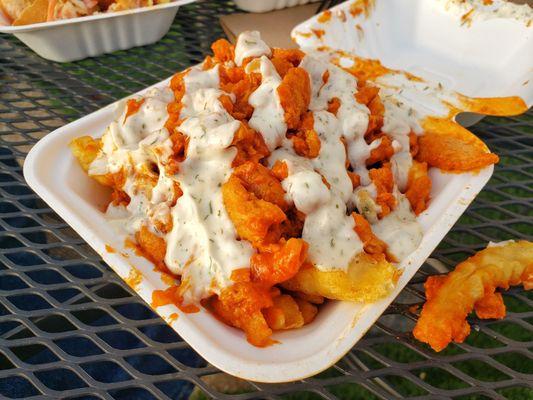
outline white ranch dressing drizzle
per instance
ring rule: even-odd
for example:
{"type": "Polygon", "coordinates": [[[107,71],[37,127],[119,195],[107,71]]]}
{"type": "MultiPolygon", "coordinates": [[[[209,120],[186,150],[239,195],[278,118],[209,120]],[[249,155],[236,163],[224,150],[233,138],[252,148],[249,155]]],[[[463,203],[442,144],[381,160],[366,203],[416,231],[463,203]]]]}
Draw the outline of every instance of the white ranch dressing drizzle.
{"type": "MultiPolygon", "coordinates": [[[[267,57],[262,56],[259,60],[259,68],[262,78],[261,85],[249,96],[248,103],[254,107],[254,111],[248,123],[251,127],[262,135],[266,145],[272,151],[281,144],[287,130],[287,127],[284,116],[284,110],[281,104],[277,89],[282,81],[273,64],[267,57]]],[[[257,64],[251,63],[247,65],[247,72],[250,73],[257,64]]]]}
{"type": "Polygon", "coordinates": [[[391,158],[391,167],[394,179],[400,191],[405,191],[407,187],[409,172],[412,165],[412,157],[410,153],[410,147],[409,134],[412,132],[419,136],[423,131],[420,122],[425,116],[446,116],[450,110],[443,103],[457,104],[458,100],[455,94],[444,89],[441,84],[432,83],[411,79],[403,73],[392,72],[375,79],[380,88],[380,96],[384,109],[384,114],[382,131],[388,135],[393,141],[393,146],[395,153],[391,158]]]}
{"type": "Polygon", "coordinates": [[[220,291],[231,284],[231,274],[234,269],[247,267],[253,251],[250,243],[236,240],[236,232],[224,206],[221,189],[222,184],[227,181],[232,171],[231,165],[237,150],[230,147],[234,134],[240,128],[240,122],[233,119],[226,111],[218,99],[223,92],[219,89],[218,69],[185,75],[184,82],[186,91],[182,113],[186,118],[179,127],[180,132],[188,136],[189,140],[186,160],[180,164],[180,171],[177,177],[183,194],[172,209],[173,229],[166,237],[167,247],[165,262],[167,266],[173,273],[181,275],[182,283],[182,294],[184,303],[192,303],[220,291]]]}
{"type": "Polygon", "coordinates": [[[403,260],[407,256],[416,250],[422,239],[423,233],[414,213],[412,211],[409,202],[405,196],[397,191],[395,191],[395,197],[399,201],[394,211],[372,224],[372,229],[375,235],[387,244],[389,252],[399,260],[403,260]]]}
{"type": "MultiPolygon", "coordinates": [[[[362,244],[354,229],[355,222],[351,217],[346,215],[346,202],[342,199],[343,193],[338,190],[343,188],[339,181],[329,189],[322,180],[321,174],[332,172],[337,169],[340,163],[344,164],[344,148],[338,158],[330,157],[324,157],[325,153],[322,148],[323,158],[310,159],[296,155],[289,140],[285,140],[283,146],[273,152],[269,159],[269,164],[273,165],[276,161],[284,161],[288,168],[288,177],[282,181],[282,186],[286,192],[286,200],[293,203],[298,210],[306,214],[302,235],[302,239],[309,243],[308,260],[312,262],[316,268],[326,271],[333,270],[342,270],[346,271],[352,259],[362,251],[362,244]]],[[[336,128],[335,116],[325,111],[321,111],[323,118],[327,113],[336,128]]],[[[319,129],[326,125],[321,121],[314,129],[319,129]]],[[[329,133],[322,129],[321,134],[329,133]]],[[[349,192],[344,194],[348,198],[349,192]]]]}
{"type": "Polygon", "coordinates": [[[309,109],[313,111],[327,109],[329,101],[335,97],[339,98],[341,104],[336,115],[343,136],[346,140],[349,161],[353,169],[360,177],[362,185],[368,185],[370,181],[365,163],[373,149],[379,146],[379,142],[374,141],[370,145],[366,143],[364,136],[369,122],[369,111],[367,107],[357,102],[355,98],[357,91],[357,79],[352,75],[332,64],[310,55],[306,55],[299,66],[308,72],[311,82],[312,94],[309,109]],[[325,85],[322,81],[325,71],[329,71],[329,77],[325,85]]]}
{"type": "Polygon", "coordinates": [[[287,164],[289,176],[282,181],[287,201],[294,203],[295,207],[306,215],[301,238],[309,244],[308,258],[319,270],[347,270],[352,259],[362,251],[362,244],[354,229],[355,224],[353,218],[347,215],[346,205],[352,194],[352,185],[345,167],[346,155],[344,146],[341,141],[341,132],[338,119],[329,112],[323,110],[313,112],[314,128],[321,142],[320,152],[317,157],[310,159],[297,155],[294,151],[291,140],[283,140],[282,147],[274,151],[269,159],[270,166],[279,160],[287,164]],[[329,189],[323,181],[322,177],[331,185],[329,189]]]}
{"type": "Polygon", "coordinates": [[[168,88],[159,89],[155,88],[147,92],[139,109],[136,113],[126,118],[127,108],[127,100],[118,103],[115,113],[115,119],[108,127],[102,138],[102,149],[97,158],[90,164],[89,175],[99,175],[107,173],[115,173],[123,170],[126,176],[126,181],[121,189],[130,196],[130,203],[126,206],[115,206],[111,203],[106,212],[113,225],[129,234],[135,234],[144,224],[152,225],[156,222],[162,222],[168,217],[170,210],[169,205],[174,195],[174,180],[170,177],[160,174],[156,185],[148,192],[139,183],[136,178],[138,173],[144,173],[150,164],[156,164],[160,171],[164,170],[164,163],[172,152],[171,148],[172,144],[164,124],[168,118],[167,105],[173,97],[172,91],[168,88]]]}
{"type": "Polygon", "coordinates": [[[237,41],[235,48],[235,63],[237,66],[241,66],[244,60],[249,57],[259,57],[264,55],[269,56],[271,55],[271,49],[265,42],[261,40],[259,31],[245,31],[240,34],[237,41]]]}

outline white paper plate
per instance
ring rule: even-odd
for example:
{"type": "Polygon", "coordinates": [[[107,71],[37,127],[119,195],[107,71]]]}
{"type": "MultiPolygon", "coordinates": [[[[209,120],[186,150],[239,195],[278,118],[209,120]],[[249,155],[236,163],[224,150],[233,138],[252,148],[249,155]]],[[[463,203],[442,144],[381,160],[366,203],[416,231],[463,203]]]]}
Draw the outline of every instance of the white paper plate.
{"type": "MultiPolygon", "coordinates": [[[[360,339],[398,294],[446,234],[491,176],[493,169],[492,165],[476,174],[444,174],[436,170],[430,172],[433,183],[430,206],[419,218],[424,231],[424,237],[418,249],[402,262],[403,273],[394,292],[379,302],[364,306],[347,302],[330,302],[322,308],[314,322],[300,329],[275,334],[274,338],[281,343],[265,348],[257,348],[247,342],[243,333],[220,322],[204,310],[196,314],[185,314],[172,305],[160,307],[155,310],[205,359],[222,370],[245,379],[267,382],[282,382],[295,380],[315,374],[327,368],[343,356],[360,339]],[[171,314],[179,314],[175,320],[171,314]]],[[[84,173],[70,152],[68,144],[75,137],[88,134],[99,137],[113,118],[113,104],[51,133],[37,143],[27,156],[24,166],[24,176],[31,188],[88,242],[118,274],[128,282],[135,267],[142,276],[142,281],[134,288],[149,305],[152,300],[152,291],[166,287],[159,273],[153,270],[153,265],[144,259],[136,256],[124,246],[124,238],[117,235],[100,210],[107,204],[109,193],[84,173]],[[106,246],[111,246],[116,252],[106,251],[106,246]]],[[[168,84],[167,80],[155,86],[168,84]]]]}
{"type": "Polygon", "coordinates": [[[168,3],[118,12],[94,14],[90,16],[19,26],[11,26],[0,11],[0,33],[9,33],[14,35],[39,55],[44,58],[54,61],[67,62],[153,43],[162,38],[168,31],[180,6],[195,0],[175,0],[168,3]]]}
{"type": "MultiPolygon", "coordinates": [[[[331,9],[333,18],[326,22],[319,22],[318,14],[294,28],[291,36],[301,48],[316,48],[323,46],[345,51],[367,58],[378,59],[387,67],[407,71],[428,81],[440,82],[447,88],[471,97],[491,97],[520,96],[530,108],[533,104],[533,23],[529,27],[522,21],[506,18],[474,19],[471,24],[461,22],[461,15],[445,8],[445,0],[376,0],[367,18],[364,14],[353,17],[349,11],[352,0],[331,9]],[[313,31],[323,30],[324,34],[319,38],[313,31]],[[338,17],[343,14],[345,21],[338,17]]],[[[479,114],[470,114],[468,118],[461,114],[457,120],[467,127],[482,118],[479,114]]]]}

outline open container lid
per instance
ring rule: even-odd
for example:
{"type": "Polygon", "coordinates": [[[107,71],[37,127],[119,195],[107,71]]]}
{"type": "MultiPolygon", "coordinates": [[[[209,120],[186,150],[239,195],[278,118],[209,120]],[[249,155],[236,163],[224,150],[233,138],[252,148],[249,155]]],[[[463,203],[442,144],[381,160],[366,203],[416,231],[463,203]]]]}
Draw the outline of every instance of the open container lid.
{"type": "Polygon", "coordinates": [[[378,59],[387,67],[407,71],[430,82],[439,82],[445,87],[471,97],[493,97],[520,96],[530,108],[533,104],[533,11],[526,5],[518,6],[502,0],[494,0],[490,6],[483,6],[481,0],[469,0],[462,2],[455,0],[356,0],[343,3],[331,9],[331,13],[317,15],[294,28],[290,36],[303,49],[316,49],[323,46],[352,53],[365,58],[378,59]],[[510,13],[509,8],[517,11],[515,16],[504,16],[510,13]]]}

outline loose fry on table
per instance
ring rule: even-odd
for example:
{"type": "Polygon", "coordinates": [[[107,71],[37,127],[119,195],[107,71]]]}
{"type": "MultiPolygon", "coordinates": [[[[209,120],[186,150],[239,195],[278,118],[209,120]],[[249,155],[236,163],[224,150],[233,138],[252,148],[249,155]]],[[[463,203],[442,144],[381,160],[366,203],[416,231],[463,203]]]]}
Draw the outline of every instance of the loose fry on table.
{"type": "Polygon", "coordinates": [[[470,332],[470,326],[465,319],[473,309],[479,318],[503,318],[505,314],[505,307],[501,294],[494,291],[498,288],[507,289],[511,286],[522,284],[526,290],[533,288],[533,242],[521,240],[490,247],[485,249],[457,265],[455,269],[446,276],[435,276],[429,277],[425,284],[427,299],[413,332],[414,337],[423,342],[427,343],[436,351],[441,351],[451,342],[462,343],[470,332]]]}

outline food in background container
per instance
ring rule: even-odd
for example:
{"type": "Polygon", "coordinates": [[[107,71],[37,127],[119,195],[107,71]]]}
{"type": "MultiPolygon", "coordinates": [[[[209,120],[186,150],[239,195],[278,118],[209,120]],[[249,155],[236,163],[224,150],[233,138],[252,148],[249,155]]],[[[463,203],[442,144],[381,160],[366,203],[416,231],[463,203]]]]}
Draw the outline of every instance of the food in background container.
{"type": "Polygon", "coordinates": [[[72,150],[84,170],[98,182],[114,190],[105,217],[162,272],[173,274],[179,283],[153,293],[152,304],[155,308],[173,303],[185,312],[198,312],[203,305],[225,322],[244,331],[249,342],[257,346],[271,345],[273,331],[300,328],[313,320],[324,298],[370,303],[385,297],[393,290],[401,272],[395,265],[417,250],[424,234],[417,218],[429,205],[431,188],[430,167],[457,173],[478,171],[499,161],[480,140],[452,120],[460,110],[479,110],[495,114],[520,114],[526,107],[520,98],[473,99],[428,83],[411,74],[386,68],[377,61],[353,57],[349,69],[332,57],[290,49],[269,48],[257,32],[243,32],[234,46],[222,39],[212,45],[213,53],[199,65],[175,74],[169,85],[119,103],[114,119],[101,138],[82,136],[72,142],[72,150]]]}
{"type": "Polygon", "coordinates": [[[279,9],[296,6],[318,1],[319,0],[235,0],[235,4],[241,9],[249,12],[260,13],[267,12],[279,9]]]}
{"type": "Polygon", "coordinates": [[[158,4],[166,3],[170,0],[63,0],[0,0],[1,9],[13,26],[25,25],[80,17],[92,15],[98,13],[121,11],[150,6],[158,4]]]}
{"type": "MultiPolygon", "coordinates": [[[[97,7],[102,11],[74,18],[58,19],[47,21],[49,0],[34,0],[18,17],[17,25],[12,25],[13,20],[4,13],[0,11],[0,33],[12,34],[43,58],[59,62],[69,62],[129,48],[151,44],[162,38],[168,31],[180,7],[195,0],[154,1],[149,3],[142,0],[141,7],[137,7],[137,1],[121,0],[100,0],[97,7]]],[[[64,12],[58,10],[58,15],[67,16],[74,12],[92,10],[91,0],[77,8],[67,7],[64,12]]],[[[62,10],[65,3],[55,3],[62,10]]]]}
{"type": "Polygon", "coordinates": [[[2,12],[12,21],[18,19],[19,17],[26,8],[32,4],[32,0],[0,0],[0,12],[2,12]]]}

